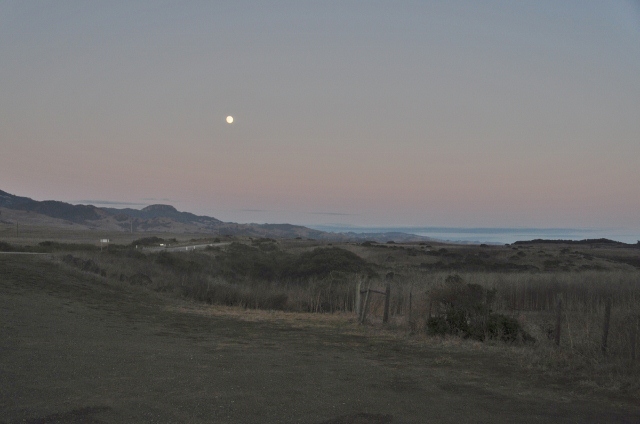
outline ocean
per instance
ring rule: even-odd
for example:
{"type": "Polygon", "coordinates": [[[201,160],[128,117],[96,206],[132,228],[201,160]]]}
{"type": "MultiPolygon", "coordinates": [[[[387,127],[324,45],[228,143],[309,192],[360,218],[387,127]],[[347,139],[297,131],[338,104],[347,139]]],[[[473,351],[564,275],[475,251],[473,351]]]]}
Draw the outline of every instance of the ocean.
{"type": "Polygon", "coordinates": [[[307,227],[319,230],[333,232],[375,233],[394,232],[399,232],[418,235],[444,241],[483,244],[509,244],[519,241],[524,241],[536,239],[560,240],[578,240],[603,238],[636,245],[640,239],[640,229],[635,230],[616,228],[591,229],[568,228],[477,228],[455,227],[364,227],[341,225],[316,225],[307,227]]]}

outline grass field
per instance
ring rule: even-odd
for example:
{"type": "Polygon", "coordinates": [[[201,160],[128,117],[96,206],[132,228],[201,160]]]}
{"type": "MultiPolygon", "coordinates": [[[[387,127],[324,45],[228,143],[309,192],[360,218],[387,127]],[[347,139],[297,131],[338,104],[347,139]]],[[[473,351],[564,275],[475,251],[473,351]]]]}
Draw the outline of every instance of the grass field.
{"type": "MultiPolygon", "coordinates": [[[[331,246],[308,240],[272,240],[234,239],[235,244],[189,253],[151,253],[126,247],[133,238],[104,250],[73,247],[84,240],[78,234],[40,245],[50,234],[40,234],[9,246],[46,251],[46,255],[0,255],[0,305],[3,317],[0,338],[0,422],[90,422],[295,422],[310,423],[535,422],[640,422],[639,360],[632,358],[635,319],[639,311],[639,271],[633,265],[637,250],[563,246],[505,247],[344,244],[331,246]],[[449,286],[452,274],[459,277],[458,288],[473,284],[496,293],[491,309],[514,319],[537,340],[533,343],[427,335],[427,317],[437,315],[433,294],[449,286]],[[382,325],[382,298],[373,301],[366,325],[359,325],[353,310],[357,281],[376,287],[392,286],[390,323],[382,325]],[[613,300],[607,354],[601,352],[602,330],[606,299],[613,300]],[[560,347],[552,338],[559,299],[563,300],[560,347]],[[521,269],[494,270],[516,260],[521,269]],[[598,269],[581,268],[586,262],[598,269]],[[278,303],[265,302],[280,295],[278,303]],[[314,310],[334,313],[307,313],[314,310]]],[[[187,244],[198,237],[188,236],[175,242],[187,244]]]]}

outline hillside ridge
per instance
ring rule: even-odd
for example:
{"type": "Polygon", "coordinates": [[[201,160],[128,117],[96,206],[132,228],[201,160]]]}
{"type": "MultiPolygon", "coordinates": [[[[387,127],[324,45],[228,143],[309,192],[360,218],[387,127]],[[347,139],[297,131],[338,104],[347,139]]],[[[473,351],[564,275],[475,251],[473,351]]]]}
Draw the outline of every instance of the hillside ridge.
{"type": "Polygon", "coordinates": [[[61,201],[51,200],[39,201],[26,197],[19,196],[0,190],[0,207],[29,213],[32,221],[37,219],[32,214],[38,214],[52,226],[50,217],[59,220],[58,225],[75,225],[78,229],[83,228],[96,230],[148,232],[187,233],[201,233],[215,235],[238,235],[256,237],[291,238],[305,238],[342,241],[352,240],[357,241],[368,240],[381,242],[394,241],[398,242],[419,241],[428,241],[432,239],[411,234],[399,233],[351,234],[335,233],[311,229],[307,227],[285,223],[273,224],[242,224],[231,222],[225,222],[213,217],[198,215],[188,212],[178,211],[174,206],[165,204],[155,204],[147,206],[142,209],[101,207],[90,205],[75,205],[61,201]]]}

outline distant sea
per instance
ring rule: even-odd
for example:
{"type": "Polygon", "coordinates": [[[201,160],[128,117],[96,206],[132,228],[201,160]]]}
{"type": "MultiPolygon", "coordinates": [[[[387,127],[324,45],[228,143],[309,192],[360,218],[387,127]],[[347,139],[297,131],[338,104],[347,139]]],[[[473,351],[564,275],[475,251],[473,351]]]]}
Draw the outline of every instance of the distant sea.
{"type": "Polygon", "coordinates": [[[316,225],[307,227],[319,230],[331,232],[377,233],[394,232],[399,232],[428,237],[443,241],[460,242],[464,243],[509,244],[519,241],[526,241],[535,239],[562,240],[578,240],[603,238],[631,244],[636,244],[640,239],[640,230],[618,229],[587,229],[565,228],[476,228],[454,227],[367,227],[332,225],[316,225]]]}

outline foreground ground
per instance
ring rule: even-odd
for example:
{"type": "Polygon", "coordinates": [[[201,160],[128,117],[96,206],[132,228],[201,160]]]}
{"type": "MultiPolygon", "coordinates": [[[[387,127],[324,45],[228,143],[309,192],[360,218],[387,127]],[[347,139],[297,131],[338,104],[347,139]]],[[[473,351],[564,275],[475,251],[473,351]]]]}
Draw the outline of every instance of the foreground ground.
{"type": "Polygon", "coordinates": [[[226,423],[358,423],[563,422],[640,422],[640,407],[632,401],[583,392],[566,382],[524,370],[506,351],[442,343],[419,343],[357,327],[347,316],[255,312],[211,307],[183,302],[124,284],[115,285],[107,280],[62,267],[45,256],[9,256],[0,257],[0,422],[59,423],[179,422],[226,423]]]}

